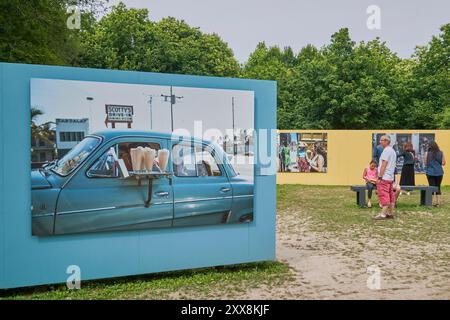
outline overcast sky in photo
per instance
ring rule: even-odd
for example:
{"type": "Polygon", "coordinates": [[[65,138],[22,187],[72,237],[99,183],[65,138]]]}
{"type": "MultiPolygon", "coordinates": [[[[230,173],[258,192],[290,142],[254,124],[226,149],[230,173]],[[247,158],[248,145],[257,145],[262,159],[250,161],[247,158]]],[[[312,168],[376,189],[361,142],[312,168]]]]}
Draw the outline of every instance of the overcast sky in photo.
{"type": "MultiPolygon", "coordinates": [[[[170,103],[164,101],[160,94],[170,95],[170,86],[79,81],[44,79],[31,79],[31,106],[36,107],[44,112],[36,121],[38,125],[50,121],[54,122],[56,118],[62,118],[77,119],[86,118],[90,119],[90,133],[106,129],[105,121],[106,117],[105,104],[132,105],[134,109],[132,129],[150,131],[150,106],[148,102],[149,95],[153,95],[152,103],[153,131],[171,133],[170,103]],[[87,101],[86,97],[93,97],[92,102],[87,101]]],[[[254,128],[254,91],[177,87],[173,87],[173,93],[178,96],[182,96],[174,106],[174,129],[186,129],[188,132],[176,132],[183,135],[194,135],[201,138],[206,130],[210,130],[208,135],[203,138],[209,139],[220,136],[209,129],[217,129],[224,134],[233,127],[232,106],[232,100],[234,96],[235,116],[235,128],[246,129],[254,128]],[[202,126],[196,133],[194,129],[195,121],[202,121],[202,126]]],[[[126,129],[126,124],[120,123],[115,127],[126,129]]]]}
{"type": "MultiPolygon", "coordinates": [[[[343,27],[348,27],[353,41],[367,41],[379,36],[395,52],[404,58],[409,57],[414,51],[415,45],[424,45],[435,35],[439,33],[440,26],[450,22],[450,0],[312,0],[308,1],[304,0],[122,0],[128,7],[149,9],[150,20],[157,21],[169,15],[184,20],[192,26],[199,27],[203,32],[219,34],[230,46],[241,63],[245,62],[259,41],[265,41],[267,45],[291,46],[296,52],[309,43],[319,47],[329,43],[331,34],[343,27]],[[377,5],[381,10],[381,30],[369,30],[365,24],[369,15],[365,12],[370,5],[377,5]]],[[[110,4],[117,4],[120,0],[110,0],[110,4]]]]}

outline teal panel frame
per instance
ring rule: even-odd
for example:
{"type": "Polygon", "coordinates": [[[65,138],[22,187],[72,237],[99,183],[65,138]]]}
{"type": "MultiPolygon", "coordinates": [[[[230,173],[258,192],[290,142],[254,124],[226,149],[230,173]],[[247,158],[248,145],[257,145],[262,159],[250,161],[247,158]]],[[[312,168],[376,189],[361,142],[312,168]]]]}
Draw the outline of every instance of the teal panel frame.
{"type": "MultiPolygon", "coordinates": [[[[245,90],[252,90],[255,94],[255,129],[276,129],[276,82],[270,81],[122,71],[35,65],[0,63],[0,280],[0,289],[65,282],[68,276],[65,271],[69,265],[78,265],[81,269],[81,280],[87,280],[211,266],[270,260],[275,259],[275,231],[276,189],[275,172],[262,175],[259,162],[255,168],[254,221],[248,224],[222,225],[138,231],[127,231],[48,237],[36,237],[31,235],[30,156],[30,78],[39,78],[158,85],[245,90]]],[[[275,152],[271,157],[275,161],[275,152]]]]}

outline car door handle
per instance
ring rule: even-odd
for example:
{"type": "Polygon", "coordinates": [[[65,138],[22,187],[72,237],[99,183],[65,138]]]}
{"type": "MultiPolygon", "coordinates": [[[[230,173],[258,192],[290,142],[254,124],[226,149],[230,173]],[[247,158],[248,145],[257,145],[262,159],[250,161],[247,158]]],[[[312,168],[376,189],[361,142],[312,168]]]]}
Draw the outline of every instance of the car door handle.
{"type": "Polygon", "coordinates": [[[230,191],[231,191],[231,189],[226,187],[222,187],[220,190],[221,192],[226,193],[230,191]]]}
{"type": "Polygon", "coordinates": [[[158,191],[160,192],[156,192],[155,195],[159,197],[164,197],[169,195],[169,192],[165,191],[158,191]]]}

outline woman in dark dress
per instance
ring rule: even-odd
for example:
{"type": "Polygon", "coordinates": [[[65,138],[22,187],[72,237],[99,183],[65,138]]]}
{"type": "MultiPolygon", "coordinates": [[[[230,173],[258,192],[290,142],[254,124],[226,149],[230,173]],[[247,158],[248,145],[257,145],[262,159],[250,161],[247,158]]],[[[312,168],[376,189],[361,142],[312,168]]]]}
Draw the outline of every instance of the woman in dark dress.
{"type": "Polygon", "coordinates": [[[430,186],[434,186],[438,188],[437,192],[433,194],[433,205],[437,206],[441,205],[441,185],[443,178],[444,173],[443,166],[445,166],[446,162],[443,152],[439,148],[436,142],[432,141],[429,145],[428,150],[425,156],[426,175],[430,186]]]}
{"type": "Polygon", "coordinates": [[[406,142],[404,146],[403,151],[399,153],[399,156],[402,156],[404,160],[401,172],[400,186],[415,186],[415,169],[414,169],[416,158],[415,151],[411,142],[406,142]]]}

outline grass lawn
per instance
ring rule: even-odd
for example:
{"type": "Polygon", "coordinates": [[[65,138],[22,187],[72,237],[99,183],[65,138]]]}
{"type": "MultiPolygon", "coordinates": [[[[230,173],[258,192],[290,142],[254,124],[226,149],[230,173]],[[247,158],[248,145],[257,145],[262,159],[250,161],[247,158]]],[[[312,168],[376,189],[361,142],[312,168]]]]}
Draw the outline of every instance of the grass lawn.
{"type": "Polygon", "coordinates": [[[279,262],[262,262],[256,263],[236,265],[217,268],[207,268],[145,275],[93,281],[82,282],[80,290],[68,290],[64,284],[34,287],[21,289],[15,289],[0,291],[0,299],[162,299],[175,298],[179,299],[192,298],[199,296],[214,299],[221,299],[223,294],[232,297],[234,293],[238,293],[246,288],[251,288],[263,284],[271,286],[275,286],[289,277],[289,267],[279,262]]]}
{"type": "Polygon", "coordinates": [[[410,195],[400,196],[393,220],[377,221],[372,219],[380,212],[375,195],[372,209],[356,207],[356,197],[349,187],[337,187],[281,185],[277,189],[277,252],[279,260],[289,264],[297,280],[284,289],[290,289],[289,294],[279,295],[283,299],[429,299],[450,299],[450,187],[443,188],[443,204],[440,208],[419,206],[420,192],[414,192],[410,195]],[[380,290],[371,290],[367,285],[369,267],[379,268],[382,280],[380,290]]]}
{"type": "Polygon", "coordinates": [[[439,207],[424,207],[419,205],[420,193],[416,191],[409,195],[400,196],[396,210],[396,220],[374,222],[372,218],[379,213],[380,209],[377,205],[377,196],[373,196],[373,207],[369,209],[356,206],[355,193],[349,191],[349,187],[319,186],[279,185],[277,189],[277,215],[294,215],[311,221],[311,228],[316,231],[342,232],[351,229],[356,233],[360,231],[367,234],[379,235],[391,240],[422,241],[436,243],[450,243],[450,187],[443,187],[443,205],[439,207]]]}
{"type": "Polygon", "coordinates": [[[443,188],[444,206],[437,208],[427,208],[419,206],[419,193],[401,196],[396,211],[395,220],[375,221],[371,218],[379,212],[374,195],[374,207],[370,209],[356,207],[355,194],[346,187],[334,187],[291,185],[278,185],[277,190],[277,256],[280,262],[265,262],[214,268],[209,268],[82,282],[82,290],[67,290],[65,284],[0,291],[0,299],[195,299],[199,298],[214,299],[267,299],[374,298],[450,298],[450,187],[443,188]],[[377,292],[368,291],[366,287],[366,267],[372,264],[379,265],[383,270],[383,285],[385,289],[377,292]]]}

